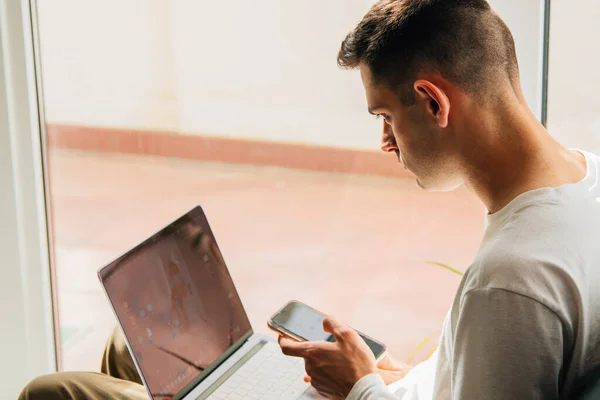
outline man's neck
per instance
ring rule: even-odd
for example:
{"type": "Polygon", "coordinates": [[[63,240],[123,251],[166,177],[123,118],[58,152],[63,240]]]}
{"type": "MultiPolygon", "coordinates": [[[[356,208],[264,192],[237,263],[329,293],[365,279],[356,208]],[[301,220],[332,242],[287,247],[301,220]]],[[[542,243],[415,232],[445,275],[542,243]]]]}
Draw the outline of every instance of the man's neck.
{"type": "Polygon", "coordinates": [[[487,124],[487,132],[473,131],[477,150],[464,155],[465,165],[469,166],[467,170],[467,186],[475,192],[485,205],[490,213],[497,212],[518,196],[526,192],[545,187],[557,187],[565,184],[578,182],[584,178],[586,172],[585,159],[581,154],[569,151],[557,143],[526,107],[518,107],[500,118],[496,118],[487,124]]]}

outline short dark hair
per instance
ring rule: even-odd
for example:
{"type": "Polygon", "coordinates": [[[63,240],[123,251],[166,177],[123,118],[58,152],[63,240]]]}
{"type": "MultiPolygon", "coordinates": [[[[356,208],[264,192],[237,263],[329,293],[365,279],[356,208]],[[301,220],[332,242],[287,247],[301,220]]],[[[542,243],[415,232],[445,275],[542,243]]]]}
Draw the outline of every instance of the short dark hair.
{"type": "Polygon", "coordinates": [[[379,0],[370,10],[358,25],[344,40],[338,55],[338,66],[349,69],[364,65],[368,66],[376,83],[391,85],[397,91],[402,101],[409,104],[414,102],[414,92],[411,81],[419,71],[435,72],[468,92],[487,89],[498,77],[507,77],[515,90],[519,83],[519,74],[514,42],[511,31],[485,0],[379,0]]]}

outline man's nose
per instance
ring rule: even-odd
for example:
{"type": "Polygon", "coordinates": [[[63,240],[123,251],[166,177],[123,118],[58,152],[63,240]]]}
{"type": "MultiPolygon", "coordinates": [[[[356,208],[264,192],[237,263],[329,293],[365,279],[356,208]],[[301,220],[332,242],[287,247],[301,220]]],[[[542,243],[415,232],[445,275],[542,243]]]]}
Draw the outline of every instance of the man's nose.
{"type": "Polygon", "coordinates": [[[381,147],[382,151],[387,152],[392,152],[397,150],[397,145],[393,133],[391,126],[387,122],[383,122],[382,140],[381,147]]]}

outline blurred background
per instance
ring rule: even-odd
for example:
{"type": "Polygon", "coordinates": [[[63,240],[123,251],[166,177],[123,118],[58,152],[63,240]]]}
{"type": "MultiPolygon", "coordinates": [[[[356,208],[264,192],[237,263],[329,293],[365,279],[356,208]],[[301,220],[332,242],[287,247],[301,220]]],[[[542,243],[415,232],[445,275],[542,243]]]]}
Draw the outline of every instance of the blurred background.
{"type": "MultiPolygon", "coordinates": [[[[424,261],[442,262],[462,271],[469,266],[483,233],[485,210],[476,198],[464,189],[444,194],[422,192],[393,156],[378,152],[381,124],[368,114],[358,71],[339,71],[335,59],[342,39],[374,2],[365,0],[244,1],[168,0],[52,0],[32,3],[42,119],[43,162],[46,168],[46,189],[60,367],[64,370],[98,370],[103,344],[116,322],[95,274],[98,269],[197,204],[203,205],[254,328],[267,334],[266,319],[289,299],[298,299],[388,344],[391,352],[404,361],[421,361],[431,352],[435,339],[422,345],[425,338],[437,334],[461,276],[424,261]]],[[[599,34],[600,5],[595,1],[555,2],[531,0],[495,0],[491,3],[505,19],[515,35],[525,93],[530,105],[556,138],[567,146],[600,151],[600,113],[596,95],[600,82],[600,57],[588,42],[599,34]]]]}
{"type": "MultiPolygon", "coordinates": [[[[104,341],[115,322],[95,274],[97,269],[198,203],[206,210],[255,329],[267,333],[265,321],[281,305],[293,297],[334,315],[388,344],[392,353],[407,361],[424,338],[438,330],[461,277],[420,260],[435,260],[464,271],[475,253],[483,231],[484,208],[465,190],[444,194],[423,193],[392,156],[378,152],[380,123],[368,114],[358,71],[341,72],[335,62],[341,40],[374,2],[362,0],[253,1],[129,0],[88,1],[56,0],[37,3],[51,208],[63,369],[97,370],[104,341]]],[[[549,127],[560,141],[588,149],[600,146],[600,122],[595,101],[586,101],[586,92],[600,84],[598,74],[576,81],[574,65],[600,65],[600,58],[575,44],[586,37],[582,11],[577,12],[579,31],[573,32],[573,8],[558,4],[552,8],[548,118],[549,127]]],[[[520,21],[506,15],[512,25],[528,19],[535,22],[525,29],[514,26],[526,94],[536,112],[541,106],[540,56],[543,22],[538,3],[531,0],[519,7],[520,21]]],[[[433,341],[414,357],[415,362],[427,356],[433,341]]],[[[497,1],[498,11],[505,14],[513,4],[497,1]]],[[[599,7],[588,1],[591,12],[599,7]]]]}

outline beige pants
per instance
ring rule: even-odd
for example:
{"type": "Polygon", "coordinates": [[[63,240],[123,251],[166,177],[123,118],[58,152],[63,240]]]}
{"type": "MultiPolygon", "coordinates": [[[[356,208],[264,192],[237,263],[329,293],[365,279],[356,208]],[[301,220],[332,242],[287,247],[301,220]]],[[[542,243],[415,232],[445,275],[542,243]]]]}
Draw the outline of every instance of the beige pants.
{"type": "Polygon", "coordinates": [[[85,372],[64,372],[38,377],[28,384],[19,396],[19,400],[53,400],[86,399],[149,400],[147,392],[143,385],[124,341],[117,328],[112,333],[108,341],[102,358],[101,373],[85,372]]]}

